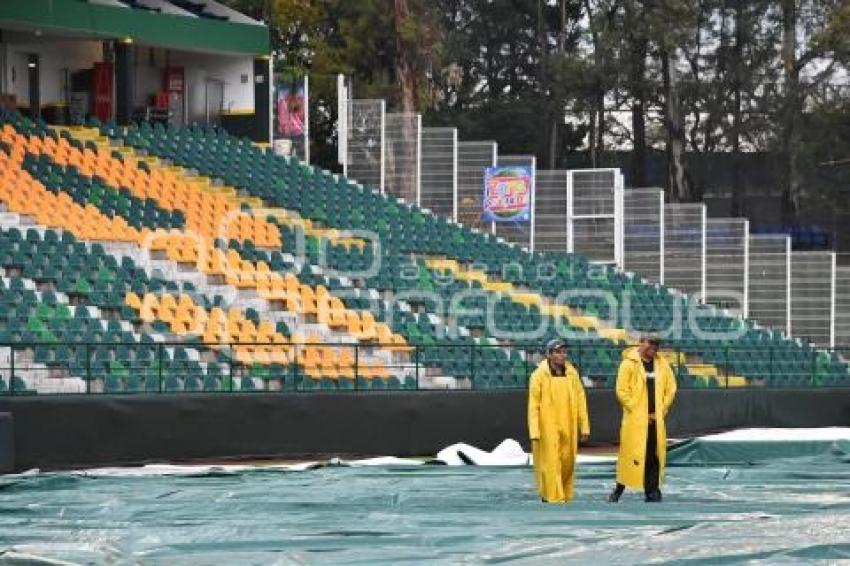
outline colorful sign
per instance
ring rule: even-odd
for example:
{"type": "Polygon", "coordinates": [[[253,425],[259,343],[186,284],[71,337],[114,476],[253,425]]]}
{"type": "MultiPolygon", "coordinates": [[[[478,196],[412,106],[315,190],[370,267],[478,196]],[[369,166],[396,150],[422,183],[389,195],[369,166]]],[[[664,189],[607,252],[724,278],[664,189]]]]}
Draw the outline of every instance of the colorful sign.
{"type": "Polygon", "coordinates": [[[531,213],[531,203],[533,188],[533,169],[529,167],[509,166],[511,167],[490,167],[486,169],[484,180],[483,217],[484,222],[529,222],[531,213]]]}
{"type": "Polygon", "coordinates": [[[282,86],[277,87],[276,98],[277,121],[275,137],[292,139],[304,137],[305,133],[305,113],[306,103],[305,90],[303,86],[282,86]]]}

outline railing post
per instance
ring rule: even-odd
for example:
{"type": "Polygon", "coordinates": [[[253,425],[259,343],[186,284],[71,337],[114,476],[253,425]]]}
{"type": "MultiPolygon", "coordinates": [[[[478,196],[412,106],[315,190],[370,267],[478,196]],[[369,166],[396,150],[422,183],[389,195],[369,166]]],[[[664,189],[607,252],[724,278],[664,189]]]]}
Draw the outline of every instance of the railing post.
{"type": "Polygon", "coordinates": [[[471,389],[476,389],[475,378],[475,346],[474,342],[470,346],[470,371],[471,389]]]}
{"type": "Polygon", "coordinates": [[[772,344],[769,349],[769,355],[768,372],[766,377],[767,385],[771,387],[774,383],[773,367],[774,361],[774,347],[772,344]]]}
{"type": "MultiPolygon", "coordinates": [[[[295,343],[293,343],[293,362],[291,367],[292,379],[292,386],[295,391],[299,389],[297,381],[299,376],[298,371],[298,362],[297,349],[298,345],[295,343]]],[[[357,376],[356,364],[355,367],[355,381],[357,376]]]]}
{"type": "Polygon", "coordinates": [[[359,342],[355,343],[354,352],[354,388],[355,390],[359,389],[358,381],[359,371],[359,342]]]}
{"type": "Polygon", "coordinates": [[[236,356],[236,352],[231,344],[231,354],[229,364],[229,392],[233,394],[234,380],[234,363],[236,356]]]}
{"type": "MultiPolygon", "coordinates": [[[[576,356],[570,361],[575,365],[577,370],[581,375],[584,371],[583,356],[583,345],[579,342],[576,349],[576,356]]],[[[544,357],[548,357],[548,353],[545,349],[546,347],[544,344],[544,357]]]]}
{"type": "Polygon", "coordinates": [[[417,391],[420,389],[420,348],[417,343],[414,347],[415,376],[415,387],[417,391]]]}
{"type": "Polygon", "coordinates": [[[528,357],[529,359],[529,352],[528,348],[524,348],[523,351],[525,355],[523,360],[524,370],[524,377],[528,385],[528,380],[530,375],[529,368],[528,357]]]}
{"type": "Polygon", "coordinates": [[[91,394],[91,362],[90,343],[86,341],[85,348],[85,355],[86,389],[86,394],[91,394]]]}
{"type": "Polygon", "coordinates": [[[14,345],[10,345],[10,377],[9,390],[11,395],[14,396],[16,387],[15,384],[15,350],[14,345]]]}
{"type": "Polygon", "coordinates": [[[163,360],[163,344],[161,341],[158,345],[158,373],[159,391],[161,394],[164,390],[163,375],[163,366],[162,368],[163,360]]]}
{"type": "Polygon", "coordinates": [[[729,388],[730,368],[730,356],[729,358],[730,349],[727,344],[724,349],[725,349],[725,371],[726,381],[725,385],[727,389],[729,388]]]}
{"type": "Polygon", "coordinates": [[[813,350],[812,353],[811,371],[810,382],[810,387],[815,385],[817,370],[817,360],[818,354],[817,350],[813,350]]]}
{"type": "MultiPolygon", "coordinates": [[[[682,380],[681,371],[682,359],[682,355],[681,351],[678,347],[674,349],[676,366],[676,381],[681,388],[684,384],[682,380]]],[[[687,384],[691,386],[693,384],[687,384]]]]}

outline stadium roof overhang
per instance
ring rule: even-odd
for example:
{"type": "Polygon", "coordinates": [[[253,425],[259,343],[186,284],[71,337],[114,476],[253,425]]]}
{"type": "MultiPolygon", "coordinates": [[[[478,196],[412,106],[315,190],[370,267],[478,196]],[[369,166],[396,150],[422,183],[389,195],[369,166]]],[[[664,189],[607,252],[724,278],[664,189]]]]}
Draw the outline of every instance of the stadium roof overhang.
{"type": "Polygon", "coordinates": [[[0,27],[48,34],[102,39],[131,40],[136,43],[180,50],[265,56],[269,54],[269,38],[267,26],[164,14],[91,3],[80,0],[1,0],[0,5],[0,27]]]}

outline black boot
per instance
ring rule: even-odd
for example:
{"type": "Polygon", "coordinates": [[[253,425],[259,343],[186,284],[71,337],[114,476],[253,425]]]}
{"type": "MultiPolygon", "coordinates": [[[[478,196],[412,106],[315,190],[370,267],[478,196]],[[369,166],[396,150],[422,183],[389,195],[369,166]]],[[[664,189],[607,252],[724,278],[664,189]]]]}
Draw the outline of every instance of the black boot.
{"type": "Polygon", "coordinates": [[[606,501],[610,503],[617,503],[619,500],[624,490],[624,486],[620,484],[617,484],[610,494],[607,496],[606,501]]]}
{"type": "Polygon", "coordinates": [[[662,502],[662,494],[659,490],[655,490],[645,494],[645,502],[662,502]]]}

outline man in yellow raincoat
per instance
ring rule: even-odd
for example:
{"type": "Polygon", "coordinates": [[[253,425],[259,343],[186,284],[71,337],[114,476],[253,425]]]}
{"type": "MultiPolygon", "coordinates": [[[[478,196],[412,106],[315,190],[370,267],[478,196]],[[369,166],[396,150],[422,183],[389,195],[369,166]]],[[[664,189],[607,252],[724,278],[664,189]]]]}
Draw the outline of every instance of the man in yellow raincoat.
{"type": "Polygon", "coordinates": [[[620,434],[620,444],[616,471],[617,485],[608,498],[608,502],[617,502],[626,486],[637,489],[644,488],[646,502],[660,502],[662,498],[660,487],[663,480],[666,460],[666,435],[665,418],[673,402],[676,392],[676,381],[672,370],[666,359],[658,355],[659,341],[654,335],[642,337],[638,346],[624,351],[616,382],[616,394],[623,412],[620,434]]]}
{"type": "Polygon", "coordinates": [[[546,357],[530,376],[528,404],[528,422],[536,480],[539,492],[544,502],[553,503],[564,503],[572,499],[576,455],[579,441],[589,438],[590,430],[584,389],[576,369],[567,360],[567,347],[565,342],[554,338],[545,346],[546,357]]]}

